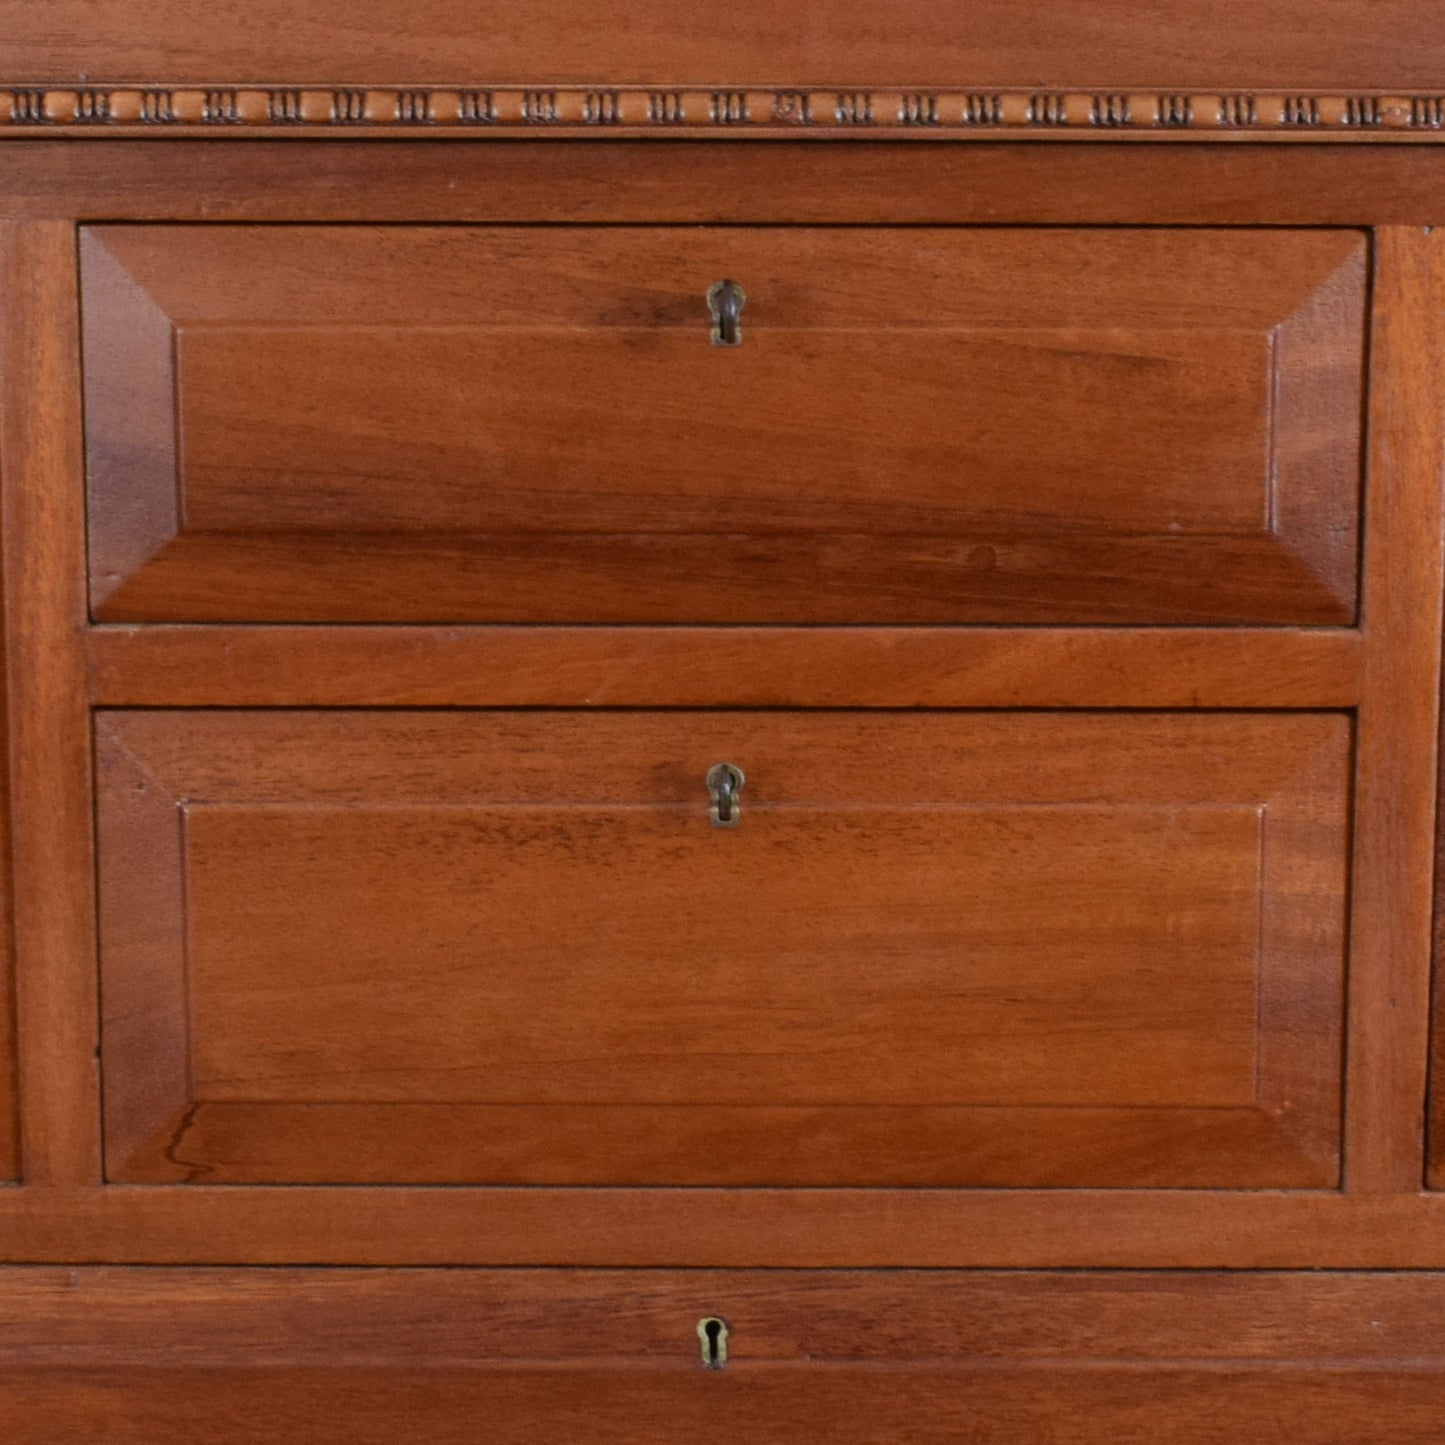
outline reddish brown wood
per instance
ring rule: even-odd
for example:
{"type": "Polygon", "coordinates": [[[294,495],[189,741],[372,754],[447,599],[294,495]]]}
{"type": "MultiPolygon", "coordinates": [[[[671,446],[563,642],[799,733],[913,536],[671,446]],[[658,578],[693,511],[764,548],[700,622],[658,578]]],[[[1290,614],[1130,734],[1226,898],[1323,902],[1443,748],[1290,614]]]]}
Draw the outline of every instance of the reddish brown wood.
{"type": "Polygon", "coordinates": [[[70,1263],[83,1258],[138,1264],[496,1265],[797,1268],[878,1266],[1038,1268],[1445,1269],[1445,1194],[1351,1194],[1325,1190],[709,1189],[324,1186],[251,1186],[189,1184],[61,1190],[0,1189],[0,1245],[7,1260],[70,1263]]]}
{"type": "MultiPolygon", "coordinates": [[[[12,870],[11,837],[8,687],[6,660],[8,630],[4,623],[3,587],[0,587],[0,739],[4,740],[4,763],[0,767],[0,1180],[16,1178],[20,1168],[18,1102],[14,1025],[15,1021],[13,929],[14,876],[12,870]]],[[[5,492],[7,457],[0,441],[0,497],[5,492]]],[[[0,230],[0,275],[3,271],[10,234],[0,230]]],[[[6,353],[2,319],[0,319],[0,377],[4,375],[6,353]]],[[[3,551],[0,551],[0,579],[4,571],[3,551]]],[[[4,301],[0,302],[0,318],[4,315],[4,301]]],[[[3,535],[3,517],[0,517],[0,535],[3,535]]]]}
{"type": "Polygon", "coordinates": [[[483,11],[463,0],[417,0],[401,10],[383,0],[315,0],[301,12],[279,0],[255,0],[205,17],[181,0],[112,0],[102,8],[76,0],[51,0],[44,7],[10,0],[0,6],[6,83],[102,79],[205,86],[270,79],[291,84],[442,83],[785,85],[916,86],[949,82],[971,87],[1274,87],[1288,93],[1338,85],[1437,90],[1437,12],[1427,0],[1275,0],[1266,8],[1236,0],[1184,0],[1144,10],[1130,0],[1049,0],[1022,9],[1008,0],[975,0],[965,7],[930,0],[795,0],[783,7],[760,0],[736,0],[724,16],[705,0],[631,0],[623,12],[598,0],[540,0],[483,11]]]}
{"type": "Polygon", "coordinates": [[[106,713],[98,726],[108,1177],[253,1182],[1329,1185],[1335,1175],[1347,725],[1342,718],[849,715],[106,713]],[[739,828],[710,828],[704,774],[725,758],[749,773],[739,828]]]}
{"type": "Polygon", "coordinates": [[[80,638],[85,612],[78,324],[73,227],[58,222],[19,222],[6,225],[0,283],[0,473],[3,477],[3,522],[17,1003],[24,1178],[38,1188],[98,1183],[100,1168],[89,722],[80,638]]]}
{"type": "MultiPolygon", "coordinates": [[[[1445,1188],[1445,981],[1445,901],[1445,805],[1445,736],[1441,737],[1437,763],[1435,875],[1434,880],[1431,983],[1432,989],[1430,1052],[1426,1109],[1426,1187],[1437,1190],[1445,1188]]],[[[1445,710],[1440,723],[1445,732],[1445,710]]]]}
{"type": "Polygon", "coordinates": [[[392,140],[383,148],[344,140],[303,146],[254,139],[241,146],[195,139],[180,147],[117,139],[100,146],[41,139],[0,147],[0,182],[10,216],[53,219],[242,222],[497,223],[531,221],[666,223],[910,224],[1323,226],[1428,225],[1445,209],[1445,166],[1432,146],[1123,146],[1105,143],[1060,147],[1002,142],[981,146],[776,142],[763,146],[724,146],[681,140],[666,143],[513,140],[496,147],[392,140]]]}
{"type": "MultiPolygon", "coordinates": [[[[70,144],[43,140],[0,148],[0,189],[14,244],[3,272],[3,480],[27,1182],[0,1189],[0,1258],[57,1261],[60,1273],[0,1277],[0,1428],[8,1439],[475,1439],[479,1420],[499,1439],[699,1437],[1132,1441],[1166,1439],[1433,1440],[1439,1432],[1438,1280],[1251,1276],[1259,1268],[1445,1269],[1445,1190],[1422,1194],[1427,922],[1440,597],[1439,280],[1433,237],[1383,233],[1378,248],[1360,624],[1318,628],[675,628],[448,627],[87,626],[83,614],[74,221],[687,226],[703,223],[1053,227],[1246,226],[1227,245],[1275,246],[1274,228],[1429,226],[1445,213],[1445,168],[1431,147],[669,144],[70,144]],[[522,709],[538,734],[560,721],[546,709],[656,708],[647,725],[702,744],[739,720],[726,708],[854,708],[893,745],[867,776],[913,776],[934,859],[974,858],[936,808],[948,768],[923,765],[907,743],[918,708],[1072,709],[1067,717],[950,717],[1019,751],[1013,806],[1051,779],[1069,753],[1031,729],[1136,728],[1123,709],[1268,710],[1258,719],[1188,715],[1181,728],[1261,730],[1274,744],[1117,758],[1111,776],[1235,802],[1246,766],[1266,785],[1330,803],[1290,856],[1340,858],[1341,743],[1303,774],[1299,739],[1357,709],[1347,1087],[1309,1023],[1339,1010],[1339,949],[1328,914],[1293,951],[1330,967],[1276,972],[1293,990],[1261,1022],[1314,1062],[1288,1094],[1305,1189],[397,1187],[449,1125],[431,1096],[400,1104],[377,1097],[382,1028],[344,1062],[374,1093],[303,1136],[288,1099],[206,1105],[185,1131],[231,1169],[269,1167],[279,1145],[336,1179],[370,1153],[378,1184],[99,1184],[87,724],[90,706],[153,709],[339,709],[328,729],[360,707],[522,709]],[[194,1263],[550,1266],[535,1273],[236,1273],[94,1277],[76,1260],[194,1263]],[[1104,1276],[812,1275],[819,1266],[901,1265],[1140,1270],[1104,1276]],[[699,1371],[693,1325],[707,1311],[737,1312],[732,1375],[699,1371]],[[1226,1280],[1146,1272],[1216,1264],[1242,1271],[1226,1280]],[[1342,1116],[1345,1190],[1334,1186],[1342,1116]],[[701,723],[672,709],[719,709],[701,723]]],[[[203,816],[195,883],[218,976],[242,980],[253,1008],[212,989],[195,1017],[208,1079],[246,1080],[245,1044],[331,1045],[261,993],[257,917],[309,968],[331,940],[373,949],[386,889],[413,885],[405,944],[446,934],[417,900],[465,874],[456,849],[425,875],[407,820],[387,814],[371,832],[314,810],[297,820],[248,796],[203,816]],[[282,866],[298,881],[370,862],[378,887],[286,931],[282,866]],[[331,855],[304,848],[324,822],[331,855]]],[[[1196,1002],[1179,1027],[1193,1069],[1153,1080],[1227,1082],[1243,1047],[1238,970],[1157,970],[1136,1005],[1153,1042],[1169,996],[1196,1002]]],[[[166,1008],[128,1020],[133,1097],[167,1121],[186,1103],[171,952],[143,981],[166,1008]]],[[[1110,857],[1133,860],[1128,928],[1170,908],[1171,855],[1145,831],[1113,844],[1095,830],[1089,917],[1108,912],[1110,857]]],[[[174,866],[139,853],[122,867],[141,949],[174,925],[174,866]]],[[[1172,825],[1195,851],[1195,888],[1231,874],[1242,851],[1222,820],[1193,808],[1172,825]]],[[[1097,1135],[1017,1129],[998,1147],[1031,1167],[1098,1166],[1097,1135]]],[[[959,927],[973,915],[915,859],[893,891],[959,927]]],[[[897,932],[869,876],[814,906],[811,939],[866,903],[897,932]]],[[[454,779],[469,753],[435,748],[428,763],[392,746],[385,775],[454,779]]],[[[225,717],[153,712],[120,721],[195,740],[223,733],[225,717]]],[[[795,896],[819,877],[792,861],[748,876],[755,901],[795,896]]],[[[1279,1144],[1239,1129],[1231,1147],[1255,1169],[1296,1167],[1279,1144]]],[[[1110,1167],[1160,1183],[1163,1146],[1144,1135],[1110,1167]]],[[[237,789],[279,767],[273,750],[226,748],[237,789]]],[[[1179,912],[1184,940],[1227,936],[1232,913],[1179,912]]],[[[859,1075],[877,1093],[915,1075],[881,1051],[859,1075]]],[[[1070,1087],[1139,1087],[1141,1074],[1074,1068],[1070,1087]]],[[[899,824],[868,836],[885,870],[907,856],[899,824]]],[[[258,404],[297,418],[263,367],[251,367],[258,404]]],[[[1197,1161],[1215,1145],[1217,1122],[1167,1148],[1197,1161]]],[[[1234,430],[1197,433],[1200,453],[1228,461],[1234,430]]],[[[1315,447],[1355,421],[1312,410],[1315,447]]],[[[813,1053],[792,1070],[837,1084],[843,1073],[813,1053]]],[[[1061,1075],[1073,1035],[1023,1082],[1061,1075]]],[[[843,830],[818,829],[808,846],[841,857],[843,830]]],[[[937,1037],[949,1019],[914,1007],[920,1037],[937,1037]]],[[[581,1130],[566,1141],[574,1160],[603,1153],[581,1130]]],[[[1057,959],[1044,929],[1019,954],[1057,959]]],[[[530,1081],[573,1088],[575,1064],[530,1081]]],[[[1183,504],[1208,509],[1225,495],[1201,486],[1183,504]]],[[[767,810],[765,767],[744,800],[767,810]]],[[[805,1140],[781,1164],[814,1168],[805,1140]]],[[[341,768],[349,750],[331,747],[315,767],[341,768]]],[[[446,728],[499,720],[440,713],[446,728]]],[[[285,446],[258,428],[257,456],[285,446]]],[[[1080,1018],[1119,993],[1095,989],[1080,1018]]],[[[217,485],[208,505],[245,499],[217,485]]]]}
{"type": "MultiPolygon", "coordinates": [[[[0,549],[8,770],[19,1039],[9,1038],[5,835],[0,859],[0,1258],[57,1265],[0,1270],[0,1437],[8,1441],[645,1441],[1433,1443],[1444,1408],[1445,1187],[1424,1190],[1431,838],[1436,820],[1445,460],[1439,223],[1445,211],[1437,15],[1420,0],[1052,4],[649,3],[629,11],[561,0],[484,16],[461,4],[195,7],[0,5],[0,549]],[[89,352],[111,348],[120,404],[89,406],[120,511],[119,624],[86,619],[77,225],[94,224],[111,271],[89,352]],[[964,491],[984,522],[1014,532],[1016,592],[991,613],[916,536],[956,538],[964,491]],[[783,337],[795,348],[734,384],[745,469],[720,467],[700,369],[783,337]],[[700,284],[746,263],[743,352],[685,352],[700,284]],[[738,832],[708,829],[700,773],[724,755],[749,769],[738,832]],[[1281,513],[1243,555],[1213,534],[1258,518],[1270,420],[1278,423],[1281,513]],[[99,708],[105,976],[94,927],[92,708],[99,708]],[[729,1319],[729,1368],[702,1370],[695,1324],[729,1319]],[[482,573],[466,539],[483,527],[518,538],[482,573]],[[703,617],[927,626],[678,626],[703,617]],[[17,1046],[25,1183],[6,1120],[17,1046]],[[173,451],[194,546],[174,545],[173,451]],[[537,340],[538,317],[567,327],[565,362],[537,340]],[[749,541],[720,554],[713,533],[742,512],[749,541]],[[1258,353],[1281,338],[1277,408],[1258,353]],[[710,140],[568,141],[648,132],[710,140]],[[535,627],[542,617],[651,625],[535,627]],[[103,1043],[105,1151],[94,1059],[103,1043]],[[646,544],[579,543],[621,529],[646,544]]],[[[1445,1185],[1445,1106],[1437,1102],[1431,1184],[1445,1185]]],[[[1445,991],[1434,1090],[1445,1089],[1445,991]]]]}
{"type": "Polygon", "coordinates": [[[1224,1429],[1263,1439],[1288,1409],[1292,1438],[1307,1442],[1425,1442],[1445,1396],[1437,1323],[1441,1281],[1437,1276],[854,1274],[560,1272],[158,1271],[31,1269],[0,1274],[0,1421],[9,1439],[36,1443],[85,1434],[120,1442],[293,1439],[311,1441],[471,1440],[481,1418],[491,1439],[583,1438],[632,1443],[722,1432],[789,1441],[902,1439],[1007,1442],[1036,1438],[1090,1445],[1157,1440],[1218,1441],[1224,1429]],[[720,1371],[702,1369],[694,1326],[705,1315],[728,1320],[728,1364],[720,1371]]]}
{"type": "Polygon", "coordinates": [[[695,1321],[720,1316],[729,1325],[728,1369],[815,1362],[834,1366],[932,1361],[957,1365],[1094,1358],[1123,1362],[1298,1363],[1310,1360],[1445,1365],[1437,1315],[1444,1281],[1432,1273],[1129,1272],[649,1270],[441,1270],[138,1268],[9,1267],[0,1272],[0,1375],[52,1368],[142,1370],[204,1358],[213,1365],[250,1368],[400,1366],[503,1368],[529,1364],[693,1366],[701,1363],[695,1321]]]}
{"type": "Polygon", "coordinates": [[[1346,1187],[1358,1190],[1408,1190],[1420,1186],[1425,1106],[1437,739],[1439,720],[1442,549],[1445,428],[1436,382],[1445,365],[1445,233],[1386,229],[1377,234],[1371,406],[1371,482],[1367,511],[1362,621],[1366,642],[1357,763],[1346,1165],[1346,1187]]]}
{"type": "Polygon", "coordinates": [[[103,620],[739,622],[1094,621],[1346,622],[1353,616],[1364,245],[1355,235],[1118,233],[1102,248],[1093,233],[618,230],[115,229],[88,232],[83,249],[93,610],[103,620]],[[726,275],[746,285],[741,346],[709,346],[708,286],[726,275]]]}
{"type": "Polygon", "coordinates": [[[1182,1445],[1215,1445],[1223,1432],[1253,1439],[1288,1419],[1290,1436],[1304,1445],[1352,1445],[1365,1438],[1383,1445],[1425,1445],[1434,1437],[1445,1396],[1441,1373],[1409,1362],[1362,1368],[1328,1362],[1212,1368],[1097,1364],[1024,1364],[995,1369],[939,1364],[828,1369],[792,1366],[714,1380],[686,1366],[629,1371],[593,1366],[564,1372],[547,1363],[500,1372],[460,1368],[273,1371],[190,1367],[137,1372],[61,1370],[24,1375],[0,1397],[0,1422],[11,1441],[47,1445],[56,1429],[121,1445],[186,1445],[202,1437],[226,1445],[261,1445],[281,1437],[311,1445],[383,1445],[416,1431],[440,1445],[467,1445],[485,1419],[488,1439],[502,1445],[534,1445],[540,1425],[549,1438],[586,1438],[602,1445],[641,1445],[715,1433],[757,1436],[786,1445],[808,1445],[820,1435],[851,1445],[895,1438],[944,1445],[963,1438],[989,1445],[1044,1438],[1059,1445],[1150,1445],[1164,1435],[1182,1445]]]}
{"type": "Polygon", "coordinates": [[[284,627],[151,626],[92,627],[86,636],[91,698],[101,706],[599,706],[1352,708],[1359,698],[1360,634],[1344,629],[770,628],[284,627]]]}

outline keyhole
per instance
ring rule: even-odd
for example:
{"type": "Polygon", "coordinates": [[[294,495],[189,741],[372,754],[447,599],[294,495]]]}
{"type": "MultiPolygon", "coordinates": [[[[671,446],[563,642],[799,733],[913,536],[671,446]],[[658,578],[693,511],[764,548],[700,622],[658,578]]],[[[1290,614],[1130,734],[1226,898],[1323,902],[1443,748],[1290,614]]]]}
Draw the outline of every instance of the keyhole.
{"type": "Polygon", "coordinates": [[[729,763],[717,763],[709,769],[705,781],[711,800],[710,815],[713,826],[733,828],[738,826],[740,809],[739,794],[746,780],[742,770],[729,763]]]}
{"type": "Polygon", "coordinates": [[[705,1317],[697,1323],[697,1333],[701,1343],[702,1361],[704,1367],[711,1369],[722,1369],[726,1363],[728,1328],[724,1320],[717,1317],[705,1317]]]}
{"type": "Polygon", "coordinates": [[[706,300],[713,319],[712,342],[718,346],[733,347],[741,345],[741,315],[746,296],[741,286],[730,278],[714,283],[709,289],[706,300]]]}

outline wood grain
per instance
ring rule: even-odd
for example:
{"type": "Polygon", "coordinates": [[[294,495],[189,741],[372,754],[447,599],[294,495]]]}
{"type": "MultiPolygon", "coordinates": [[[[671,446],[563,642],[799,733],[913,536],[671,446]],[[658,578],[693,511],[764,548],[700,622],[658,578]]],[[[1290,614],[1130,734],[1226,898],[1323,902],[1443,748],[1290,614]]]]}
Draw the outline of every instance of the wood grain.
{"type": "Polygon", "coordinates": [[[1348,727],[1342,716],[901,715],[287,713],[104,713],[98,725],[107,1177],[127,1181],[755,1184],[1333,1184],[1348,727]],[[704,773],[720,757],[737,761],[750,777],[737,830],[708,827],[704,773]]]}
{"type": "Polygon", "coordinates": [[[9,1261],[72,1264],[81,1259],[141,1264],[448,1266],[819,1267],[1024,1268],[1445,1269],[1445,1194],[1349,1194],[1327,1190],[709,1189],[326,1186],[243,1186],[195,1184],[75,1190],[0,1189],[0,1249],[9,1261]]]}
{"type": "Polygon", "coordinates": [[[0,419],[0,466],[4,479],[3,504],[17,1003],[24,1178],[37,1187],[98,1183],[100,1167],[89,721],[79,634],[85,617],[82,471],[74,229],[60,222],[16,222],[5,227],[0,375],[4,404],[0,419]]]}
{"type": "Polygon", "coordinates": [[[496,1445],[531,1445],[539,1438],[585,1438],[603,1445],[648,1445],[716,1432],[807,1445],[820,1434],[849,1445],[899,1439],[945,1445],[963,1438],[986,1445],[1045,1438],[1053,1445],[1149,1445],[1164,1436],[1180,1445],[1216,1445],[1230,1438],[1267,1436],[1284,1418],[1299,1445],[1426,1445],[1436,1436],[1445,1390],[1440,1373],[1408,1362],[1362,1369],[1320,1361],[1265,1367],[1123,1366],[1090,1362],[978,1368],[949,1365],[766,1369],[715,1381],[688,1367],[620,1371],[606,1366],[562,1371],[548,1364],[499,1372],[461,1368],[269,1371],[219,1368],[79,1372],[69,1369],[23,1375],[0,1396],[0,1424],[11,1441],[48,1445],[57,1430],[118,1445],[185,1445],[202,1438],[224,1445],[265,1445],[281,1437],[311,1445],[382,1445],[413,1433],[439,1445],[474,1442],[479,1418],[496,1445]]]}
{"type": "Polygon", "coordinates": [[[112,1442],[388,1441],[407,1435],[440,1441],[472,1440],[481,1417],[491,1439],[531,1443],[541,1436],[635,1442],[723,1432],[790,1441],[891,1439],[1004,1442],[1035,1438],[1084,1445],[1168,1439],[1216,1443],[1228,1432],[1266,1437],[1287,1409],[1292,1437],[1308,1444],[1428,1441],[1445,1391],[1436,1322],[1440,1282],[1435,1276],[1129,1275],[695,1272],[263,1272],[8,1269],[0,1279],[0,1419],[8,1438],[30,1443],[93,1435],[112,1442]],[[729,1364],[720,1372],[700,1368],[694,1324],[709,1313],[729,1320],[729,1364]]]}
{"type": "Polygon", "coordinates": [[[1445,1408],[1445,989],[1438,992],[1430,1168],[1424,1171],[1430,903],[1439,767],[1445,366],[1438,16],[1420,0],[1052,5],[651,0],[628,11],[557,0],[486,17],[462,4],[187,7],[0,4],[0,572],[4,576],[0,873],[0,1259],[44,1263],[0,1269],[0,1438],[28,1442],[679,1440],[1143,1444],[1435,1442],[1445,1408]],[[119,400],[88,409],[113,480],[95,559],[115,574],[116,623],[87,620],[77,225],[95,224],[111,315],[85,337],[119,400]],[[976,591],[938,544],[970,506],[1015,538],[1016,593],[976,591]],[[684,353],[702,285],[738,264],[749,296],[740,354],[684,353]],[[723,755],[748,768],[739,832],[708,829],[700,773],[723,755]],[[730,1321],[729,1368],[700,1368],[696,1321],[730,1321]],[[777,344],[709,410],[704,365],[751,358],[777,344]],[[676,626],[715,621],[1037,623],[1029,626],[676,626]],[[715,539],[743,514],[750,582],[715,539]],[[470,625],[475,619],[639,621],[640,626],[470,625]],[[1260,506],[1277,422],[1280,512],[1260,506]],[[107,891],[97,940],[93,802],[107,891]],[[476,533],[523,539],[468,558],[476,533]],[[482,434],[524,471],[491,469],[482,434]]]}
{"type": "MultiPolygon", "coordinates": [[[[85,627],[81,616],[73,263],[73,219],[415,223],[719,223],[1107,225],[1429,225],[1445,205],[1445,174],[1424,147],[823,146],[515,142],[507,146],[112,142],[100,147],[38,140],[0,149],[11,258],[5,273],[5,521],[15,717],[19,964],[31,1184],[0,1189],[0,1255],[11,1259],[424,1264],[825,1265],[1445,1268],[1445,1196],[1421,1193],[1425,836],[1433,744],[1424,710],[1436,629],[1436,429],[1433,241],[1402,235],[1382,240],[1361,629],[708,629],[694,636],[673,629],[85,627]],[[1361,702],[1357,861],[1363,888],[1353,967],[1345,1194],[1331,1190],[547,1189],[98,1185],[86,762],[87,703],[132,707],[560,706],[1350,708],[1361,702]],[[90,691],[78,678],[83,641],[90,691]]],[[[131,1356],[109,1375],[29,1377],[2,1398],[20,1429],[133,1430],[137,1439],[198,1439],[242,1397],[257,1400],[257,1433],[348,1423],[346,1439],[407,1428],[386,1400],[429,1408],[403,1373],[358,1397],[359,1374],[326,1396],[325,1365],[286,1396],[272,1375],[216,1376],[125,1374],[131,1356]],[[161,1402],[179,1402],[169,1420],[121,1408],[134,1390],[161,1402]]],[[[1408,1388],[1429,1345],[1385,1331],[1375,1374],[1314,1375],[1334,1414],[1309,1404],[1290,1413],[1290,1428],[1373,1440],[1387,1427],[1434,1439],[1408,1388]]],[[[1135,1385],[1093,1363],[1060,1430],[1158,1431],[1159,1374],[1135,1385]]],[[[1256,1437],[1278,1432],[1279,1380],[1222,1384],[1215,1373],[1172,1377],[1256,1437]]],[[[1054,1398],[1062,1365],[1045,1378],[1009,1376],[1002,1439],[1032,1430],[1016,1401],[1054,1398]]],[[[1166,1334],[1185,1310],[1162,1306],[1134,1334],[1098,1300],[1102,1344],[1166,1334]]],[[[81,1348],[50,1314],[26,1313],[14,1329],[32,1350],[81,1348]]],[[[1337,1307],[1358,1333],[1387,1309],[1363,1296],[1337,1307]]],[[[885,1330],[925,1296],[906,1288],[896,1309],[870,1298],[885,1330]]],[[[319,1361],[346,1336],[316,1328],[308,1358],[319,1361]]],[[[172,1296],[147,1317],[178,1311],[173,1339],[195,1322],[172,1296]]],[[[436,1395],[436,1431],[445,1431],[458,1389],[436,1395]]],[[[606,1364],[581,1389],[592,1404],[609,1390],[606,1364]]],[[[1217,1296],[1192,1319],[1239,1318],[1217,1296]]],[[[1019,1333],[1001,1333],[1000,1353],[1028,1350],[1019,1333]]],[[[874,1415],[874,1435],[917,1433],[874,1415]]],[[[547,1408],[545,1385],[510,1398],[547,1408]]],[[[855,1414],[883,1407],[840,1393],[855,1414]]],[[[277,1321],[274,1295],[256,1308],[277,1321]]]]}
{"type": "Polygon", "coordinates": [[[1422,1180],[1434,850],[1436,754],[1439,723],[1441,601],[1445,580],[1442,478],[1445,474],[1445,417],[1434,383],[1445,364],[1445,234],[1386,229],[1378,233],[1371,371],[1371,453],[1362,608],[1366,660],[1358,722],[1346,1163],[1347,1188],[1408,1191],[1422,1180]]]}
{"type": "Polygon", "coordinates": [[[729,1371],[772,1365],[950,1364],[956,1366],[1091,1359],[1138,1363],[1169,1361],[1211,1365],[1319,1360],[1438,1367],[1445,1363],[1437,1316],[1443,1281],[1431,1273],[1140,1271],[1031,1272],[1027,1271],[439,1270],[6,1267],[0,1274],[0,1379],[49,1368],[132,1370],[199,1364],[260,1369],[402,1367],[497,1369],[539,1364],[692,1367],[700,1361],[695,1321],[712,1314],[729,1323],[729,1371]]]}
{"type": "Polygon", "coordinates": [[[1360,634],[1345,629],[1027,628],[625,628],[111,625],[89,628],[86,637],[90,695],[95,705],[119,707],[342,706],[915,707],[1352,708],[1359,698],[1360,634]]]}
{"type": "Polygon", "coordinates": [[[83,244],[92,607],[100,620],[696,622],[1346,622],[1353,619],[1365,244],[1353,234],[1087,232],[620,229],[346,230],[122,227],[87,231],[83,244]],[[727,275],[748,291],[740,347],[709,346],[708,286],[727,275]]]}
{"type": "Polygon", "coordinates": [[[250,138],[244,147],[194,138],[181,147],[117,138],[102,146],[41,139],[0,147],[0,176],[8,216],[92,221],[478,223],[539,221],[661,223],[911,224],[1323,226],[1428,225],[1445,208],[1445,173],[1428,146],[1232,146],[1220,144],[1122,146],[1105,142],[1063,147],[1003,142],[982,146],[788,142],[730,146],[676,139],[665,144],[514,139],[499,147],[391,140],[383,148],[343,139],[315,145],[250,138]]]}
{"type": "MultiPolygon", "coordinates": [[[[4,741],[4,764],[0,768],[0,1180],[14,1179],[20,1171],[20,1152],[15,1035],[14,963],[12,837],[9,730],[7,647],[3,589],[0,585],[0,736],[4,741]]],[[[3,328],[4,304],[0,298],[0,378],[5,377],[6,349],[3,328]]],[[[0,276],[4,276],[10,233],[0,228],[0,276]]],[[[5,448],[0,438],[0,497],[7,488],[5,448]]],[[[0,580],[4,572],[3,545],[0,545],[0,580]]],[[[0,538],[3,538],[4,520],[0,512],[0,538]]]]}

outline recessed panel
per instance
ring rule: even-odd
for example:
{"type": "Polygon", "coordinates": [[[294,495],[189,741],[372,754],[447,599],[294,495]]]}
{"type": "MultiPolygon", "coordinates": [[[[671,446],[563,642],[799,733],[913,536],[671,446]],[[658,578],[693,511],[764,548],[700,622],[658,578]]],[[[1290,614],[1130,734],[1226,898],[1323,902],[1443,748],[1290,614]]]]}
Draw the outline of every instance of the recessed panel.
{"type": "Polygon", "coordinates": [[[1347,721],[1336,716],[363,713],[103,713],[100,725],[104,1063],[109,1177],[129,1181],[615,1184],[1006,1185],[1328,1185],[1337,1171],[1347,721]],[[720,760],[745,774],[741,791],[720,800],[705,780],[720,760]]]}
{"type": "Polygon", "coordinates": [[[697,623],[1210,622],[1349,623],[1355,612],[1366,241],[1354,232],[748,227],[125,227],[90,228],[81,244],[93,612],[101,620],[693,622],[697,623]]]}

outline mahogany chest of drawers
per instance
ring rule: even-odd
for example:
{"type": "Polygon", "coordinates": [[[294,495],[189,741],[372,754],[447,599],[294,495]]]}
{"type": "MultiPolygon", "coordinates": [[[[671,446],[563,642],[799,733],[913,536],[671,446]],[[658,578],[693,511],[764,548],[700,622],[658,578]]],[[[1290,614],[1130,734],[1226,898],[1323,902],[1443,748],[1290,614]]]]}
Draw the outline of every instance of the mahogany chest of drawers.
{"type": "Polygon", "coordinates": [[[317,4],[293,24],[268,0],[200,25],[179,5],[0,5],[0,418],[5,744],[0,1040],[0,1435],[18,1442],[835,1440],[840,1442],[1435,1441],[1445,1414],[1445,1115],[1431,1019],[1445,489],[1445,75],[1427,5],[1188,3],[1147,21],[1123,0],[1076,6],[793,4],[490,7],[317,4]]]}

